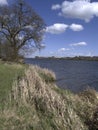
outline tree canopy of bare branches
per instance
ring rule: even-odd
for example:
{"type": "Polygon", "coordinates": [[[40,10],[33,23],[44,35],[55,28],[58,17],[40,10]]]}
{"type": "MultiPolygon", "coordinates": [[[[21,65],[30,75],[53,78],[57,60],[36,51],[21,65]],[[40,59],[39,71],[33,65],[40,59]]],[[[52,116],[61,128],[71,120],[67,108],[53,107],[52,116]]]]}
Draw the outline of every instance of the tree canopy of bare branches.
{"type": "Polygon", "coordinates": [[[40,49],[41,47],[41,42],[43,38],[44,31],[43,31],[45,27],[45,24],[42,18],[28,5],[23,1],[24,2],[20,2],[19,0],[11,5],[7,5],[3,6],[0,7],[0,57],[3,57],[8,58],[12,60],[18,60],[19,57],[21,52],[23,52],[27,50],[33,50],[37,48],[40,49]]]}

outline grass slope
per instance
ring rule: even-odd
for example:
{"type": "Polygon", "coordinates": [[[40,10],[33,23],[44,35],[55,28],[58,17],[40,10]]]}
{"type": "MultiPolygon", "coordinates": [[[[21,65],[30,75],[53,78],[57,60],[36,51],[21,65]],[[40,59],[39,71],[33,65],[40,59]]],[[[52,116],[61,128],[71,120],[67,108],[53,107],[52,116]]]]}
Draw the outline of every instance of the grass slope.
{"type": "MultiPolygon", "coordinates": [[[[98,112],[97,106],[98,104],[98,93],[94,90],[87,90],[78,94],[74,94],[69,91],[58,88],[53,81],[55,80],[55,76],[54,73],[46,69],[41,69],[40,67],[34,66],[28,66],[25,70],[24,74],[14,81],[11,89],[6,88],[6,89],[11,90],[2,110],[0,110],[0,130],[97,130],[98,128],[98,115],[96,116],[98,112]]],[[[22,67],[18,67],[18,71],[22,69],[22,67]]],[[[14,73],[12,77],[16,74],[14,73]]],[[[1,88],[2,90],[3,92],[3,88],[1,88]]]]}
{"type": "Polygon", "coordinates": [[[13,63],[5,63],[0,61],[0,102],[2,102],[2,100],[6,100],[5,99],[12,87],[13,82],[16,78],[17,80],[17,77],[22,76],[24,68],[22,65],[13,63]]]}

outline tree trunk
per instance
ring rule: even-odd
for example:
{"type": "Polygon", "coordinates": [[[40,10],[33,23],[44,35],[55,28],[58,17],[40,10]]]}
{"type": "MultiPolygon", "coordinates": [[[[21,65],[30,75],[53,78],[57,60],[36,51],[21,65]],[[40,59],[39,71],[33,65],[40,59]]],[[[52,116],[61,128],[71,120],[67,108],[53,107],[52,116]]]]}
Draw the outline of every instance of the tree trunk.
{"type": "Polygon", "coordinates": [[[18,50],[16,46],[13,46],[15,47],[11,49],[13,49],[12,60],[14,61],[18,61],[19,57],[18,50]]]}

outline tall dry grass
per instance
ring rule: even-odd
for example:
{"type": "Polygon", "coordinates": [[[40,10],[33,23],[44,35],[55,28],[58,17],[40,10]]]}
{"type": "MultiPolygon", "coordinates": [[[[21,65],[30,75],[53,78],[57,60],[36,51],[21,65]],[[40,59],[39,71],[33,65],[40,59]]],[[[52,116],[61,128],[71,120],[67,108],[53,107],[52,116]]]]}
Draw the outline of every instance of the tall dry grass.
{"type": "Polygon", "coordinates": [[[40,67],[36,66],[29,66],[25,71],[25,73],[23,77],[19,77],[16,81],[14,81],[11,92],[9,95],[7,107],[0,113],[1,117],[0,120],[5,125],[1,127],[5,130],[8,128],[11,130],[63,130],[89,130],[89,122],[93,119],[93,115],[94,111],[93,110],[97,105],[98,92],[90,90],[84,92],[80,94],[73,94],[70,92],[66,90],[62,90],[57,87],[53,81],[55,81],[55,74],[52,72],[46,69],[41,69],[40,67]]]}

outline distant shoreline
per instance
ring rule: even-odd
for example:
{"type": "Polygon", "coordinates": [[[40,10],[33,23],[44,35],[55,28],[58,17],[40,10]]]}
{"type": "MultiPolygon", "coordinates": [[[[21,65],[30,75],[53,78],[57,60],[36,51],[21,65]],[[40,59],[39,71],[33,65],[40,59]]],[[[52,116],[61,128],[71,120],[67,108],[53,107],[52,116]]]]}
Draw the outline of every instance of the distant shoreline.
{"type": "Polygon", "coordinates": [[[64,60],[78,60],[76,61],[80,60],[93,61],[98,61],[98,56],[89,57],[87,56],[82,56],[68,57],[53,57],[55,56],[51,57],[39,57],[37,56],[33,58],[26,58],[29,59],[51,59],[64,60]]]}

